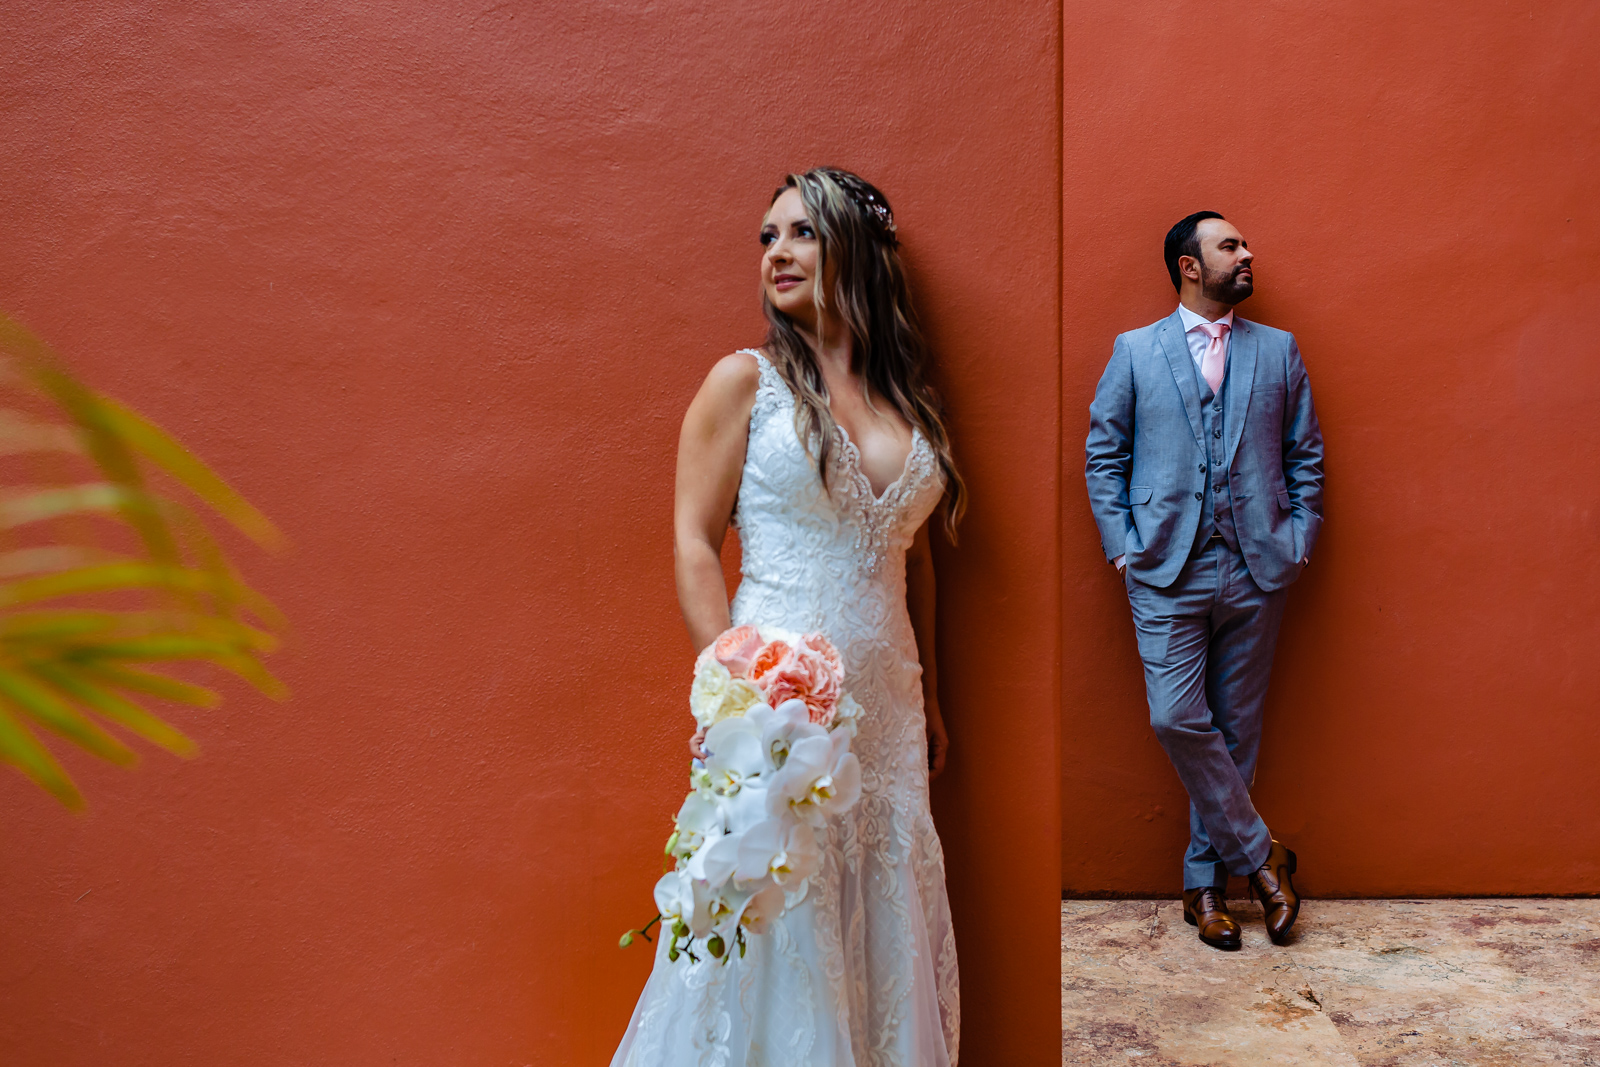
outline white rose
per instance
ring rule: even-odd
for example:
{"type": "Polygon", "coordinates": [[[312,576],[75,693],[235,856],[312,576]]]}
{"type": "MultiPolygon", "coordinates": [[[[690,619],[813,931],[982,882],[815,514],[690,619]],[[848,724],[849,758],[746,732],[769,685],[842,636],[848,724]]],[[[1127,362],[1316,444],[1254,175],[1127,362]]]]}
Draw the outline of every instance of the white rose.
{"type": "Polygon", "coordinates": [[[704,657],[697,665],[690,695],[690,709],[697,723],[704,729],[714,724],[733,681],[731,674],[723,665],[711,657],[704,657]]]}
{"type": "Polygon", "coordinates": [[[690,695],[691,711],[698,725],[707,728],[725,719],[741,716],[751,707],[762,701],[762,694],[756,686],[746,679],[733,677],[726,667],[712,657],[704,657],[697,667],[690,695]]]}

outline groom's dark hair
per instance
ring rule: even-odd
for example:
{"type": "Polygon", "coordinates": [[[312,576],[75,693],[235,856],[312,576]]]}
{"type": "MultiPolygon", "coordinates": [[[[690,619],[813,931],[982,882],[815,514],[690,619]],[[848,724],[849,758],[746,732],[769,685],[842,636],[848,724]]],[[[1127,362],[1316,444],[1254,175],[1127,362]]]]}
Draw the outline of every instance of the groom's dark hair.
{"type": "Polygon", "coordinates": [[[1164,244],[1164,257],[1174,289],[1181,292],[1181,276],[1178,263],[1180,257],[1187,256],[1200,260],[1201,255],[1197,230],[1199,222],[1208,219],[1225,219],[1220,213],[1213,211],[1198,211],[1187,216],[1175,224],[1167,233],[1164,244]]]}

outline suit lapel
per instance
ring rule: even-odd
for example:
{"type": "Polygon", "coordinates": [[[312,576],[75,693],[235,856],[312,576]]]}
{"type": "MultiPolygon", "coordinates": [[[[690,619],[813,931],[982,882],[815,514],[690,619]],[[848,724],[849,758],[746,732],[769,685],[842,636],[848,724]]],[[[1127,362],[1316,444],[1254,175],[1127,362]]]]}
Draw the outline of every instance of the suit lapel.
{"type": "Polygon", "coordinates": [[[1241,438],[1251,396],[1257,356],[1257,340],[1249,323],[1235,316],[1235,327],[1230,343],[1226,390],[1227,394],[1226,415],[1227,435],[1224,470],[1231,470],[1234,455],[1241,438]]]}
{"type": "Polygon", "coordinates": [[[1168,317],[1157,331],[1157,341],[1165,355],[1181,398],[1195,439],[1199,441],[1203,436],[1199,394],[1193,362],[1184,334],[1181,317],[1176,311],[1168,317]]]}

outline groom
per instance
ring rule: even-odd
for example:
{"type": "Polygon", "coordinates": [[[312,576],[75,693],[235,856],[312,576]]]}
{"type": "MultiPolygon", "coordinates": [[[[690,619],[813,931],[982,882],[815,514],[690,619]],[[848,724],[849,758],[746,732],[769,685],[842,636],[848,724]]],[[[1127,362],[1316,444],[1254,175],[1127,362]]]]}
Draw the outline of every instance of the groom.
{"type": "Polygon", "coordinates": [[[1191,838],[1184,861],[1183,915],[1207,945],[1228,949],[1240,947],[1241,930],[1226,908],[1227,875],[1244,875],[1262,902],[1270,938],[1281,944],[1299,913],[1295,854],[1273,838],[1249,797],[1259,748],[1263,704],[1288,587],[1308,564],[1322,521],[1323,445],[1304,365],[1292,334],[1236,317],[1233,309],[1253,291],[1252,255],[1239,231],[1216,212],[1197,212],[1176,223],[1165,237],[1165,261],[1180,302],[1174,314],[1118,337],[1092,404],[1085,465],[1089,496],[1106,555],[1124,575],[1144,670],[1152,725],[1189,794],[1191,838]]]}

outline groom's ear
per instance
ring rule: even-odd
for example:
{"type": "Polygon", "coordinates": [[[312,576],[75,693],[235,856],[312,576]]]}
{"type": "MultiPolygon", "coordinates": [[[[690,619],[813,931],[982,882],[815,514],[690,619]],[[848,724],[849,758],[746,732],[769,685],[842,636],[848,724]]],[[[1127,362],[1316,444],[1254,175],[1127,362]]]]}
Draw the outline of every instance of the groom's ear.
{"type": "Polygon", "coordinates": [[[1181,275],[1191,281],[1197,282],[1201,281],[1202,273],[1200,261],[1197,257],[1184,255],[1179,257],[1178,268],[1181,275]]]}

